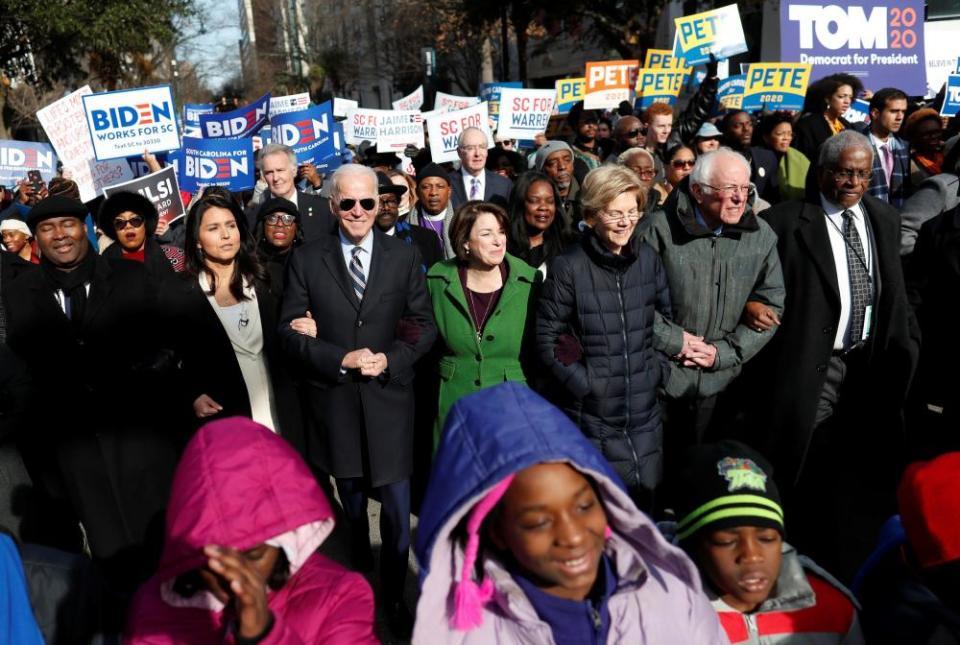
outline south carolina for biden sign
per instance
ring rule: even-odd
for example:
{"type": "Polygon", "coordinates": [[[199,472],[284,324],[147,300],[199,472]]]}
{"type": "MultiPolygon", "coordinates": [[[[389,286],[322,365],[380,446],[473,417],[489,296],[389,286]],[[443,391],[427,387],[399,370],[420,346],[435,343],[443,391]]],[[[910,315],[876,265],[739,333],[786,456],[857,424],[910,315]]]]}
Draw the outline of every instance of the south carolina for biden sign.
{"type": "Polygon", "coordinates": [[[178,149],[180,145],[174,105],[169,85],[158,86],[93,94],[83,96],[83,105],[97,161],[141,155],[146,151],[160,152],[178,149]]]}
{"type": "Polygon", "coordinates": [[[845,72],[860,77],[867,88],[875,91],[884,87],[896,87],[911,95],[922,95],[926,92],[923,35],[924,0],[855,0],[851,3],[835,4],[805,0],[782,0],[780,7],[781,45],[781,61],[811,63],[813,67],[811,79],[815,80],[832,73],[845,72]]]}

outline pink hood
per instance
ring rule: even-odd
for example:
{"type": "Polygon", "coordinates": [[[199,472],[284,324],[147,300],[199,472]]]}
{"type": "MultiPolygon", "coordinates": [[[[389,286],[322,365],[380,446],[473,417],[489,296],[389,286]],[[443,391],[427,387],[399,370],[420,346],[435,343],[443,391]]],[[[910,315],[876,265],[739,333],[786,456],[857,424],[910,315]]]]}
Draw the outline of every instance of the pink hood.
{"type": "Polygon", "coordinates": [[[284,548],[291,563],[291,573],[295,573],[333,529],[334,519],[328,501],[307,466],[291,446],[264,427],[246,418],[236,417],[212,422],[202,427],[188,444],[175,473],[167,514],[165,543],[157,577],[166,581],[203,565],[207,559],[201,551],[206,544],[217,544],[245,550],[268,541],[284,548]]]}

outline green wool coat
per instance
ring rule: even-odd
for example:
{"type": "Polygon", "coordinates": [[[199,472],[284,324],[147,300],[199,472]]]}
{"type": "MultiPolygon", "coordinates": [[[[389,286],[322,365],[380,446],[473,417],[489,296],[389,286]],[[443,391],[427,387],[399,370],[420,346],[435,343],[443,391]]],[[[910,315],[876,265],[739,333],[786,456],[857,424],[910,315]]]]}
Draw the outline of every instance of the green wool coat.
{"type": "Polygon", "coordinates": [[[536,299],[541,279],[538,271],[508,253],[505,257],[508,274],[500,296],[486,323],[481,340],[477,339],[476,328],[471,318],[465,293],[459,277],[457,259],[451,259],[434,264],[427,273],[427,282],[439,335],[444,345],[437,367],[440,379],[438,416],[434,425],[434,446],[438,442],[448,410],[461,397],[505,381],[527,382],[523,365],[529,347],[532,352],[536,299]]]}

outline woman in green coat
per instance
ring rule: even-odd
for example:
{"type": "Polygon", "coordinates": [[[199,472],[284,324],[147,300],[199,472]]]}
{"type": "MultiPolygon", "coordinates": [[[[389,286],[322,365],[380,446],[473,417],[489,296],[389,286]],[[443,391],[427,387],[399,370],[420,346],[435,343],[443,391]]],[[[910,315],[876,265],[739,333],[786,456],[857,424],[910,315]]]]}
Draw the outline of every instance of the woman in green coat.
{"type": "Polygon", "coordinates": [[[522,364],[528,345],[532,350],[536,295],[540,279],[537,270],[506,252],[508,223],[506,212],[499,205],[471,200],[458,209],[451,222],[449,235],[456,257],[433,265],[426,276],[437,326],[443,345],[438,365],[440,379],[439,412],[434,427],[435,446],[439,438],[448,410],[461,397],[504,381],[527,382],[522,364]]]}

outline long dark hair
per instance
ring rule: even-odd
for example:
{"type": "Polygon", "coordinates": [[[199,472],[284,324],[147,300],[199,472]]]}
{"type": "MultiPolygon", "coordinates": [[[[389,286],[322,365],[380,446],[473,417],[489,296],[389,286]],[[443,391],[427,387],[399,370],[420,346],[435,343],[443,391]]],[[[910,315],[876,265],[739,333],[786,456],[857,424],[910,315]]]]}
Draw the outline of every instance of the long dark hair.
{"type": "Polygon", "coordinates": [[[209,295],[213,295],[217,287],[215,274],[206,264],[202,251],[199,247],[199,232],[204,213],[211,208],[221,208],[230,211],[234,216],[240,236],[240,248],[235,260],[234,269],[229,286],[231,294],[238,300],[246,300],[243,290],[243,278],[253,281],[266,281],[267,275],[256,254],[255,243],[249,232],[246,219],[237,201],[226,191],[208,189],[202,197],[191,207],[187,219],[184,247],[187,273],[195,277],[199,276],[201,272],[205,274],[210,285],[209,295]]]}
{"type": "Polygon", "coordinates": [[[508,233],[508,252],[517,257],[527,259],[531,248],[529,240],[530,236],[525,219],[527,191],[537,182],[546,182],[553,191],[556,211],[553,222],[543,234],[544,255],[548,259],[560,254],[571,237],[570,233],[564,230],[565,224],[563,212],[563,201],[556,185],[547,174],[537,171],[529,171],[519,176],[511,195],[510,221],[508,233]]]}

